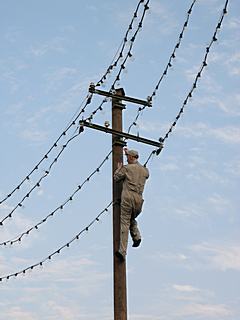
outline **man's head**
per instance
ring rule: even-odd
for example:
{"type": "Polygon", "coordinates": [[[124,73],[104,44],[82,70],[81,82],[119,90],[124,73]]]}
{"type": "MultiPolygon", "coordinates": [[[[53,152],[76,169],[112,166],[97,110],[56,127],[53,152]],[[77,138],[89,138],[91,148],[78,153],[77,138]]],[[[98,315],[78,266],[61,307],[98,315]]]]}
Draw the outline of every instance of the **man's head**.
{"type": "Polygon", "coordinates": [[[137,151],[136,150],[132,150],[124,149],[125,153],[125,154],[127,157],[127,162],[130,164],[136,163],[138,158],[139,158],[139,155],[137,151]]]}

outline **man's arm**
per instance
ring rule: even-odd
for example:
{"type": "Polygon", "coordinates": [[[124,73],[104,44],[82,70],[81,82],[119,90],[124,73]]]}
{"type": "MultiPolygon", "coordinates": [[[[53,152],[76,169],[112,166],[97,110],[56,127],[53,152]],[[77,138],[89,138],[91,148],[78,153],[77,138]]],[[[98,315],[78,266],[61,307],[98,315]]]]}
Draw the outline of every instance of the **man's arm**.
{"type": "Polygon", "coordinates": [[[149,171],[145,166],[146,172],[146,179],[150,178],[149,177],[149,171]]]}
{"type": "Polygon", "coordinates": [[[124,164],[119,162],[118,164],[118,168],[116,170],[114,174],[114,180],[117,182],[125,179],[126,174],[126,170],[125,166],[122,165],[124,164]]]}

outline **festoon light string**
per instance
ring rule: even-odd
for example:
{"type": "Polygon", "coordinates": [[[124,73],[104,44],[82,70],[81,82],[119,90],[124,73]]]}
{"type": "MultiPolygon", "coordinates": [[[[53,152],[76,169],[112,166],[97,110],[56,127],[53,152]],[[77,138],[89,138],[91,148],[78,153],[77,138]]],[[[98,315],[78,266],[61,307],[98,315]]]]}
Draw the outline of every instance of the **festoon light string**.
{"type": "Polygon", "coordinates": [[[125,62],[126,64],[127,59],[132,57],[132,53],[131,51],[137,35],[142,28],[143,24],[143,21],[146,14],[147,10],[149,10],[149,1],[151,0],[148,0],[144,6],[144,8],[142,16],[138,25],[137,29],[134,34],[130,41],[130,44],[129,49],[125,58],[122,63],[120,67],[120,69],[117,75],[115,80],[112,85],[111,88],[113,91],[115,88],[115,86],[116,82],[120,81],[120,76],[121,72],[126,68],[125,62]]]}
{"type": "Polygon", "coordinates": [[[1,276],[0,279],[0,283],[4,280],[8,280],[11,278],[15,278],[20,275],[25,275],[27,271],[31,271],[37,267],[42,267],[47,261],[51,261],[53,257],[61,253],[61,251],[65,249],[65,248],[69,248],[72,243],[79,239],[82,234],[88,232],[90,228],[94,225],[94,223],[98,222],[101,216],[105,213],[109,211],[109,207],[113,204],[113,200],[95,217],[95,219],[91,221],[88,225],[77,234],[69,241],[65,244],[63,245],[55,251],[50,254],[39,262],[31,265],[17,272],[9,274],[5,276],[1,276]]]}
{"type": "MultiPolygon", "coordinates": [[[[202,63],[200,69],[196,75],[193,84],[182,105],[175,119],[166,133],[164,137],[159,139],[163,144],[167,138],[168,138],[170,133],[172,133],[172,132],[183,113],[189,101],[192,97],[194,91],[197,87],[198,82],[202,75],[202,73],[204,69],[207,65],[207,59],[210,52],[210,50],[212,46],[218,39],[217,40],[217,35],[222,25],[223,20],[225,16],[227,13],[227,8],[229,0],[226,0],[221,15],[214,32],[211,40],[209,44],[206,48],[206,52],[202,63]]],[[[149,155],[144,165],[146,166],[149,161],[152,157],[155,154],[159,155],[162,149],[154,149],[149,155]]]]}
{"type": "MultiPolygon", "coordinates": [[[[192,88],[184,101],[183,105],[178,114],[174,122],[168,131],[163,139],[164,142],[168,137],[169,133],[171,133],[173,128],[176,124],[176,123],[179,119],[188,101],[192,96],[193,91],[197,88],[196,87],[198,81],[201,76],[203,70],[207,65],[207,58],[211,48],[214,42],[217,41],[217,34],[219,30],[221,27],[223,19],[227,11],[228,0],[225,3],[224,9],[218,24],[216,28],[212,39],[210,43],[206,49],[206,53],[201,67],[196,77],[192,88]]],[[[32,265],[18,272],[10,274],[6,276],[1,277],[0,280],[1,281],[5,279],[7,280],[13,277],[16,277],[21,274],[25,274],[28,270],[32,270],[37,267],[43,265],[46,261],[51,260],[54,255],[58,254],[65,248],[70,246],[75,240],[79,239],[80,235],[84,232],[88,231],[91,226],[97,221],[99,221],[99,217],[109,208],[112,203],[113,202],[111,202],[87,227],[82,230],[71,240],[54,252],[44,259],[42,260],[38,263],[32,265]]],[[[153,151],[155,154],[156,152],[153,151]]]]}
{"type": "MultiPolygon", "coordinates": [[[[115,89],[115,85],[120,79],[121,74],[126,67],[126,64],[129,58],[130,58],[133,56],[132,51],[132,49],[138,34],[141,29],[142,29],[143,25],[143,21],[146,14],[146,12],[149,8],[149,4],[150,0],[148,0],[144,6],[144,8],[140,21],[136,30],[130,41],[131,43],[128,50],[122,63],[120,67],[119,71],[116,76],[114,81],[113,82],[109,91],[110,92],[114,91],[115,89]]],[[[108,101],[107,98],[104,98],[101,103],[87,118],[81,120],[84,121],[89,121],[91,122],[98,111],[102,111],[103,110],[102,105],[108,101]]]]}
{"type": "Polygon", "coordinates": [[[66,136],[67,132],[71,129],[70,128],[76,125],[78,119],[83,112],[85,112],[87,105],[91,103],[92,94],[88,94],[88,95],[84,100],[82,104],[83,105],[84,103],[84,106],[74,119],[71,122],[67,127],[58,137],[54,142],[47,152],[45,154],[40,160],[26,176],[17,186],[0,201],[0,205],[10,198],[17,190],[20,190],[21,186],[27,181],[29,181],[31,176],[35,171],[39,170],[40,165],[48,158],[53,149],[58,147],[58,144],[62,137],[66,136]]]}
{"type": "Polygon", "coordinates": [[[69,202],[73,201],[76,194],[80,192],[85,184],[90,181],[90,180],[95,174],[100,172],[100,170],[105,163],[109,158],[112,152],[111,150],[104,159],[94,171],[80,184],[79,183],[77,187],[71,195],[67,197],[67,199],[60,205],[45,217],[39,222],[25,231],[20,234],[9,240],[4,241],[0,243],[0,246],[4,246],[16,244],[21,242],[23,237],[29,235],[32,231],[37,230],[38,230],[40,226],[44,223],[50,218],[60,211],[62,211],[69,202]]]}
{"type": "MultiPolygon", "coordinates": [[[[168,69],[172,67],[173,66],[173,62],[176,57],[176,52],[179,47],[180,47],[184,34],[185,31],[188,25],[189,20],[195,4],[197,0],[194,0],[191,4],[187,12],[187,17],[184,23],[180,33],[176,44],[169,58],[164,70],[159,79],[152,93],[148,98],[151,102],[154,96],[156,96],[157,92],[158,91],[162,81],[163,81],[164,77],[166,77],[168,73],[168,69]]],[[[132,127],[137,125],[137,121],[145,109],[147,107],[145,106],[141,107],[139,107],[135,118],[128,128],[128,133],[131,131],[132,127]]]]}
{"type": "MultiPolygon", "coordinates": [[[[144,6],[144,10],[137,28],[131,40],[131,44],[123,63],[113,83],[111,90],[113,90],[115,84],[120,78],[121,73],[125,68],[125,64],[128,58],[132,56],[131,50],[136,39],[138,33],[143,26],[143,22],[146,12],[149,8],[148,3],[149,5],[149,0],[144,6]]],[[[45,173],[26,195],[23,198],[12,210],[5,218],[0,221],[0,225],[3,225],[3,223],[6,219],[10,219],[17,208],[22,207],[22,204],[29,196],[34,189],[40,186],[41,181],[48,175],[50,171],[49,168],[45,173]]],[[[0,245],[7,245],[8,243],[12,244],[17,242],[21,242],[22,236],[29,234],[31,230],[38,229],[38,226],[47,221],[47,219],[53,216],[55,212],[57,212],[62,205],[56,209],[40,222],[25,232],[24,232],[19,236],[11,240],[4,241],[0,245]]],[[[91,121],[97,112],[102,109],[103,103],[108,102],[104,98],[100,105],[93,111],[89,117],[84,120],[91,121]]],[[[75,135],[70,139],[69,139],[68,143],[64,145],[57,158],[55,158],[50,166],[50,170],[53,164],[56,163],[59,157],[65,148],[67,144],[78,136],[82,131],[81,126],[79,132],[79,133],[75,135]]],[[[112,152],[111,150],[105,158],[106,160],[112,152]]],[[[89,98],[86,105],[90,103],[91,101],[89,98]]],[[[89,180],[90,176],[85,181],[85,182],[89,180]]],[[[145,2],[140,0],[139,5],[141,2],[145,2]]],[[[70,196],[69,199],[73,199],[70,196]]],[[[137,14],[135,12],[134,16],[137,14]]],[[[93,173],[97,172],[95,170],[93,173]]],[[[89,97],[92,98],[92,95],[89,97]]],[[[103,164],[106,161],[104,160],[103,164]]]]}
{"type": "MultiPolygon", "coordinates": [[[[37,187],[40,187],[40,183],[49,175],[51,169],[67,146],[69,142],[76,138],[82,131],[81,125],[79,132],[67,141],[51,164],[48,170],[45,171],[45,172],[35,185],[27,192],[19,203],[0,221],[0,226],[2,226],[4,221],[11,218],[13,214],[18,208],[23,206],[23,203],[31,194],[37,187]]],[[[43,161],[43,160],[48,158],[49,153],[51,152],[53,148],[57,146],[57,142],[61,139],[62,135],[66,135],[66,132],[74,125],[75,125],[81,114],[85,112],[86,108],[91,102],[93,94],[89,94],[84,106],[64,132],[58,139],[55,143],[49,150],[48,152],[35,167],[29,175],[24,179],[22,183],[24,183],[25,179],[29,180],[29,176],[36,170],[37,170],[39,166],[43,161]]],[[[128,58],[132,56],[131,50],[136,39],[137,34],[142,27],[143,20],[146,12],[149,8],[148,4],[149,0],[144,6],[144,10],[139,23],[138,27],[131,40],[131,45],[124,60],[124,65],[128,58]]],[[[107,99],[103,99],[100,105],[93,111],[89,117],[85,119],[91,121],[98,111],[101,111],[103,104],[107,102],[107,99]]],[[[124,67],[122,65],[113,83],[112,88],[113,88],[115,83],[120,79],[121,72],[125,69],[125,64],[124,67]]]]}
{"type": "MultiPolygon", "coordinates": [[[[9,278],[18,276],[20,274],[25,274],[26,270],[31,270],[38,266],[42,266],[44,262],[51,259],[55,254],[60,253],[61,250],[66,247],[69,247],[71,243],[75,240],[79,238],[80,234],[82,234],[84,231],[88,231],[89,228],[95,221],[99,221],[99,217],[103,212],[107,211],[107,207],[96,217],[97,218],[93,221],[83,230],[69,242],[65,245],[63,246],[45,259],[40,262],[29,267],[19,272],[0,278],[0,282],[4,279],[9,279],[9,278]]],[[[110,91],[115,89],[115,86],[116,82],[120,80],[120,76],[121,72],[126,68],[125,64],[127,60],[127,59],[132,57],[132,55],[131,51],[137,35],[138,33],[142,27],[143,20],[145,16],[146,11],[150,8],[149,7],[148,5],[150,0],[148,0],[144,6],[144,9],[142,17],[138,25],[138,27],[134,35],[131,39],[131,42],[130,47],[117,75],[116,78],[113,83],[110,91]]],[[[107,101],[104,99],[99,107],[95,110],[92,113],[89,120],[91,120],[93,117],[97,112],[97,111],[102,110],[102,105],[107,101]]],[[[72,200],[73,195],[80,190],[79,186],[77,190],[76,189],[74,193],[63,205],[63,206],[68,202],[72,200]]],[[[24,234],[19,236],[18,239],[13,239],[19,242],[21,242],[22,237],[25,233],[24,234]],[[19,239],[20,236],[20,241],[19,239]]],[[[55,210],[54,212],[49,213],[51,214],[46,217],[47,219],[51,216],[54,215],[55,210]]],[[[92,175],[91,175],[84,181],[89,181],[89,180],[92,175]]],[[[47,220],[43,219],[40,223],[40,224],[45,222],[47,220]]],[[[92,95],[89,95],[90,99],[92,98],[92,95]]],[[[95,170],[98,170],[95,172],[99,172],[99,168],[95,170]]],[[[80,134],[81,132],[81,126],[79,132],[80,134]]],[[[34,228],[38,228],[37,224],[34,228]]],[[[140,3],[144,2],[145,1],[140,1],[140,3]]],[[[112,201],[109,205],[109,207],[112,203],[112,201]]],[[[62,206],[58,207],[61,209],[62,206]]],[[[11,245],[11,241],[10,239],[10,243],[11,245]]],[[[109,153],[112,153],[112,149],[111,152],[109,153]]],[[[84,110],[85,112],[85,107],[84,110]]],[[[95,173],[94,171],[93,174],[95,173]]]]}
{"type": "Polygon", "coordinates": [[[126,46],[128,42],[128,37],[130,33],[133,29],[133,25],[138,16],[138,12],[142,4],[144,4],[144,0],[140,0],[137,5],[130,23],[126,32],[123,40],[113,59],[113,60],[107,69],[105,73],[101,78],[95,85],[97,86],[101,86],[106,80],[108,75],[116,68],[119,62],[123,57],[123,53],[126,46]],[[118,54],[118,56],[115,60],[115,58],[118,54]],[[119,55],[118,53],[119,51],[119,55]]]}
{"type": "MultiPolygon", "coordinates": [[[[31,175],[36,171],[39,170],[40,165],[48,158],[53,149],[57,147],[59,142],[67,133],[70,129],[71,127],[76,125],[77,121],[80,117],[85,111],[87,107],[91,102],[92,96],[92,94],[88,94],[80,106],[84,105],[77,114],[64,131],[62,132],[49,149],[40,160],[26,176],[21,181],[18,185],[1,200],[0,201],[0,205],[9,199],[16,191],[20,190],[22,186],[25,182],[30,180],[31,175]]],[[[127,42],[125,40],[129,33],[132,28],[133,22],[137,17],[138,12],[141,4],[144,3],[144,0],[140,0],[135,11],[132,19],[124,38],[124,45],[121,50],[119,55],[119,59],[115,60],[114,67],[116,67],[118,63],[118,62],[122,57],[123,51],[127,42]]],[[[112,70],[112,63],[107,69],[107,70],[103,77],[97,83],[97,85],[102,84],[106,81],[106,75],[110,73],[110,70],[112,70]]],[[[93,116],[98,112],[96,111],[102,110],[102,105],[106,102],[107,102],[105,98],[101,104],[92,114],[93,116]]]]}
{"type": "MultiPolygon", "coordinates": [[[[54,159],[49,166],[47,170],[46,171],[45,169],[43,174],[38,180],[23,197],[17,204],[5,217],[0,220],[0,226],[3,226],[3,223],[8,219],[12,218],[13,215],[17,209],[23,207],[23,204],[26,199],[29,199],[30,196],[34,190],[40,187],[43,180],[49,175],[54,164],[57,163],[57,162],[61,155],[64,151],[70,142],[74,140],[77,136],[78,137],[81,132],[81,131],[76,130],[78,131],[75,135],[75,132],[72,137],[69,138],[66,142],[61,148],[57,155],[54,159]]],[[[44,158],[48,158],[47,154],[44,158]]],[[[36,170],[38,169],[37,167],[36,170]]]]}

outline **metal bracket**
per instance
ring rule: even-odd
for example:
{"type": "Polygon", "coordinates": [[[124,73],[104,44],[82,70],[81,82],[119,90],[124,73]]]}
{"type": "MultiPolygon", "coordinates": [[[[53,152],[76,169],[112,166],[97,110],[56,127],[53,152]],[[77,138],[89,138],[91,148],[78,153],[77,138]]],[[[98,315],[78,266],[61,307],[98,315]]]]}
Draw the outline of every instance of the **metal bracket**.
{"type": "MultiPolygon", "coordinates": [[[[125,139],[135,140],[135,141],[150,145],[154,146],[158,148],[162,149],[163,145],[163,143],[159,141],[155,141],[151,140],[138,136],[133,135],[123,132],[112,129],[95,124],[88,122],[85,120],[79,122],[80,126],[84,126],[101,131],[117,136],[122,138],[123,137],[127,138],[125,139]]],[[[122,139],[121,146],[124,141],[122,139]]],[[[119,142],[120,141],[116,142],[119,143],[119,142]]]]}
{"type": "Polygon", "coordinates": [[[91,83],[89,87],[89,92],[92,93],[98,94],[103,96],[112,98],[113,99],[122,100],[126,101],[140,105],[142,105],[150,107],[152,106],[152,102],[151,97],[148,97],[147,100],[143,100],[135,98],[129,97],[130,96],[120,95],[116,94],[114,90],[109,92],[101,90],[96,89],[94,83],[91,83]]]}

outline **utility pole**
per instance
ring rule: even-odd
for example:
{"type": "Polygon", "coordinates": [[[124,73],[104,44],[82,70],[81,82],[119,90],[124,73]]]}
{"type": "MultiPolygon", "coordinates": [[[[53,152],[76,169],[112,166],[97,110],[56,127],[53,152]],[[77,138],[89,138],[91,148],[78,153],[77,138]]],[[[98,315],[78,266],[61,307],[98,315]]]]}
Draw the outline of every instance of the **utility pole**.
{"type": "MultiPolygon", "coordinates": [[[[123,162],[123,153],[122,149],[124,145],[124,142],[120,140],[118,136],[112,135],[113,156],[112,157],[112,174],[113,196],[113,249],[114,271],[114,320],[127,320],[127,300],[126,277],[126,261],[121,261],[115,256],[115,252],[119,250],[120,236],[120,215],[121,209],[120,204],[122,187],[122,183],[115,183],[113,176],[119,162],[123,162]]],[[[112,98],[112,129],[117,131],[122,132],[122,111],[125,107],[125,106],[120,99],[112,98]]],[[[117,89],[116,92],[117,95],[124,96],[125,94],[123,89],[117,89]]]]}
{"type": "MultiPolygon", "coordinates": [[[[125,96],[125,92],[122,88],[114,90],[114,92],[108,92],[95,89],[95,85],[91,84],[89,88],[89,92],[112,98],[112,128],[100,126],[87,121],[80,121],[81,126],[90,128],[112,134],[112,176],[113,176],[119,162],[123,162],[123,148],[125,145],[123,138],[134,140],[143,143],[154,146],[158,148],[157,154],[162,150],[162,143],[158,141],[154,141],[141,137],[122,132],[122,112],[125,106],[122,102],[122,100],[146,106],[151,106],[151,101],[147,100],[147,101],[125,96]]],[[[112,177],[113,201],[113,245],[114,285],[114,320],[127,320],[127,301],[126,268],[126,261],[121,261],[114,253],[119,250],[120,236],[120,218],[121,210],[120,203],[121,199],[122,183],[115,183],[113,177],[112,177]]]]}

